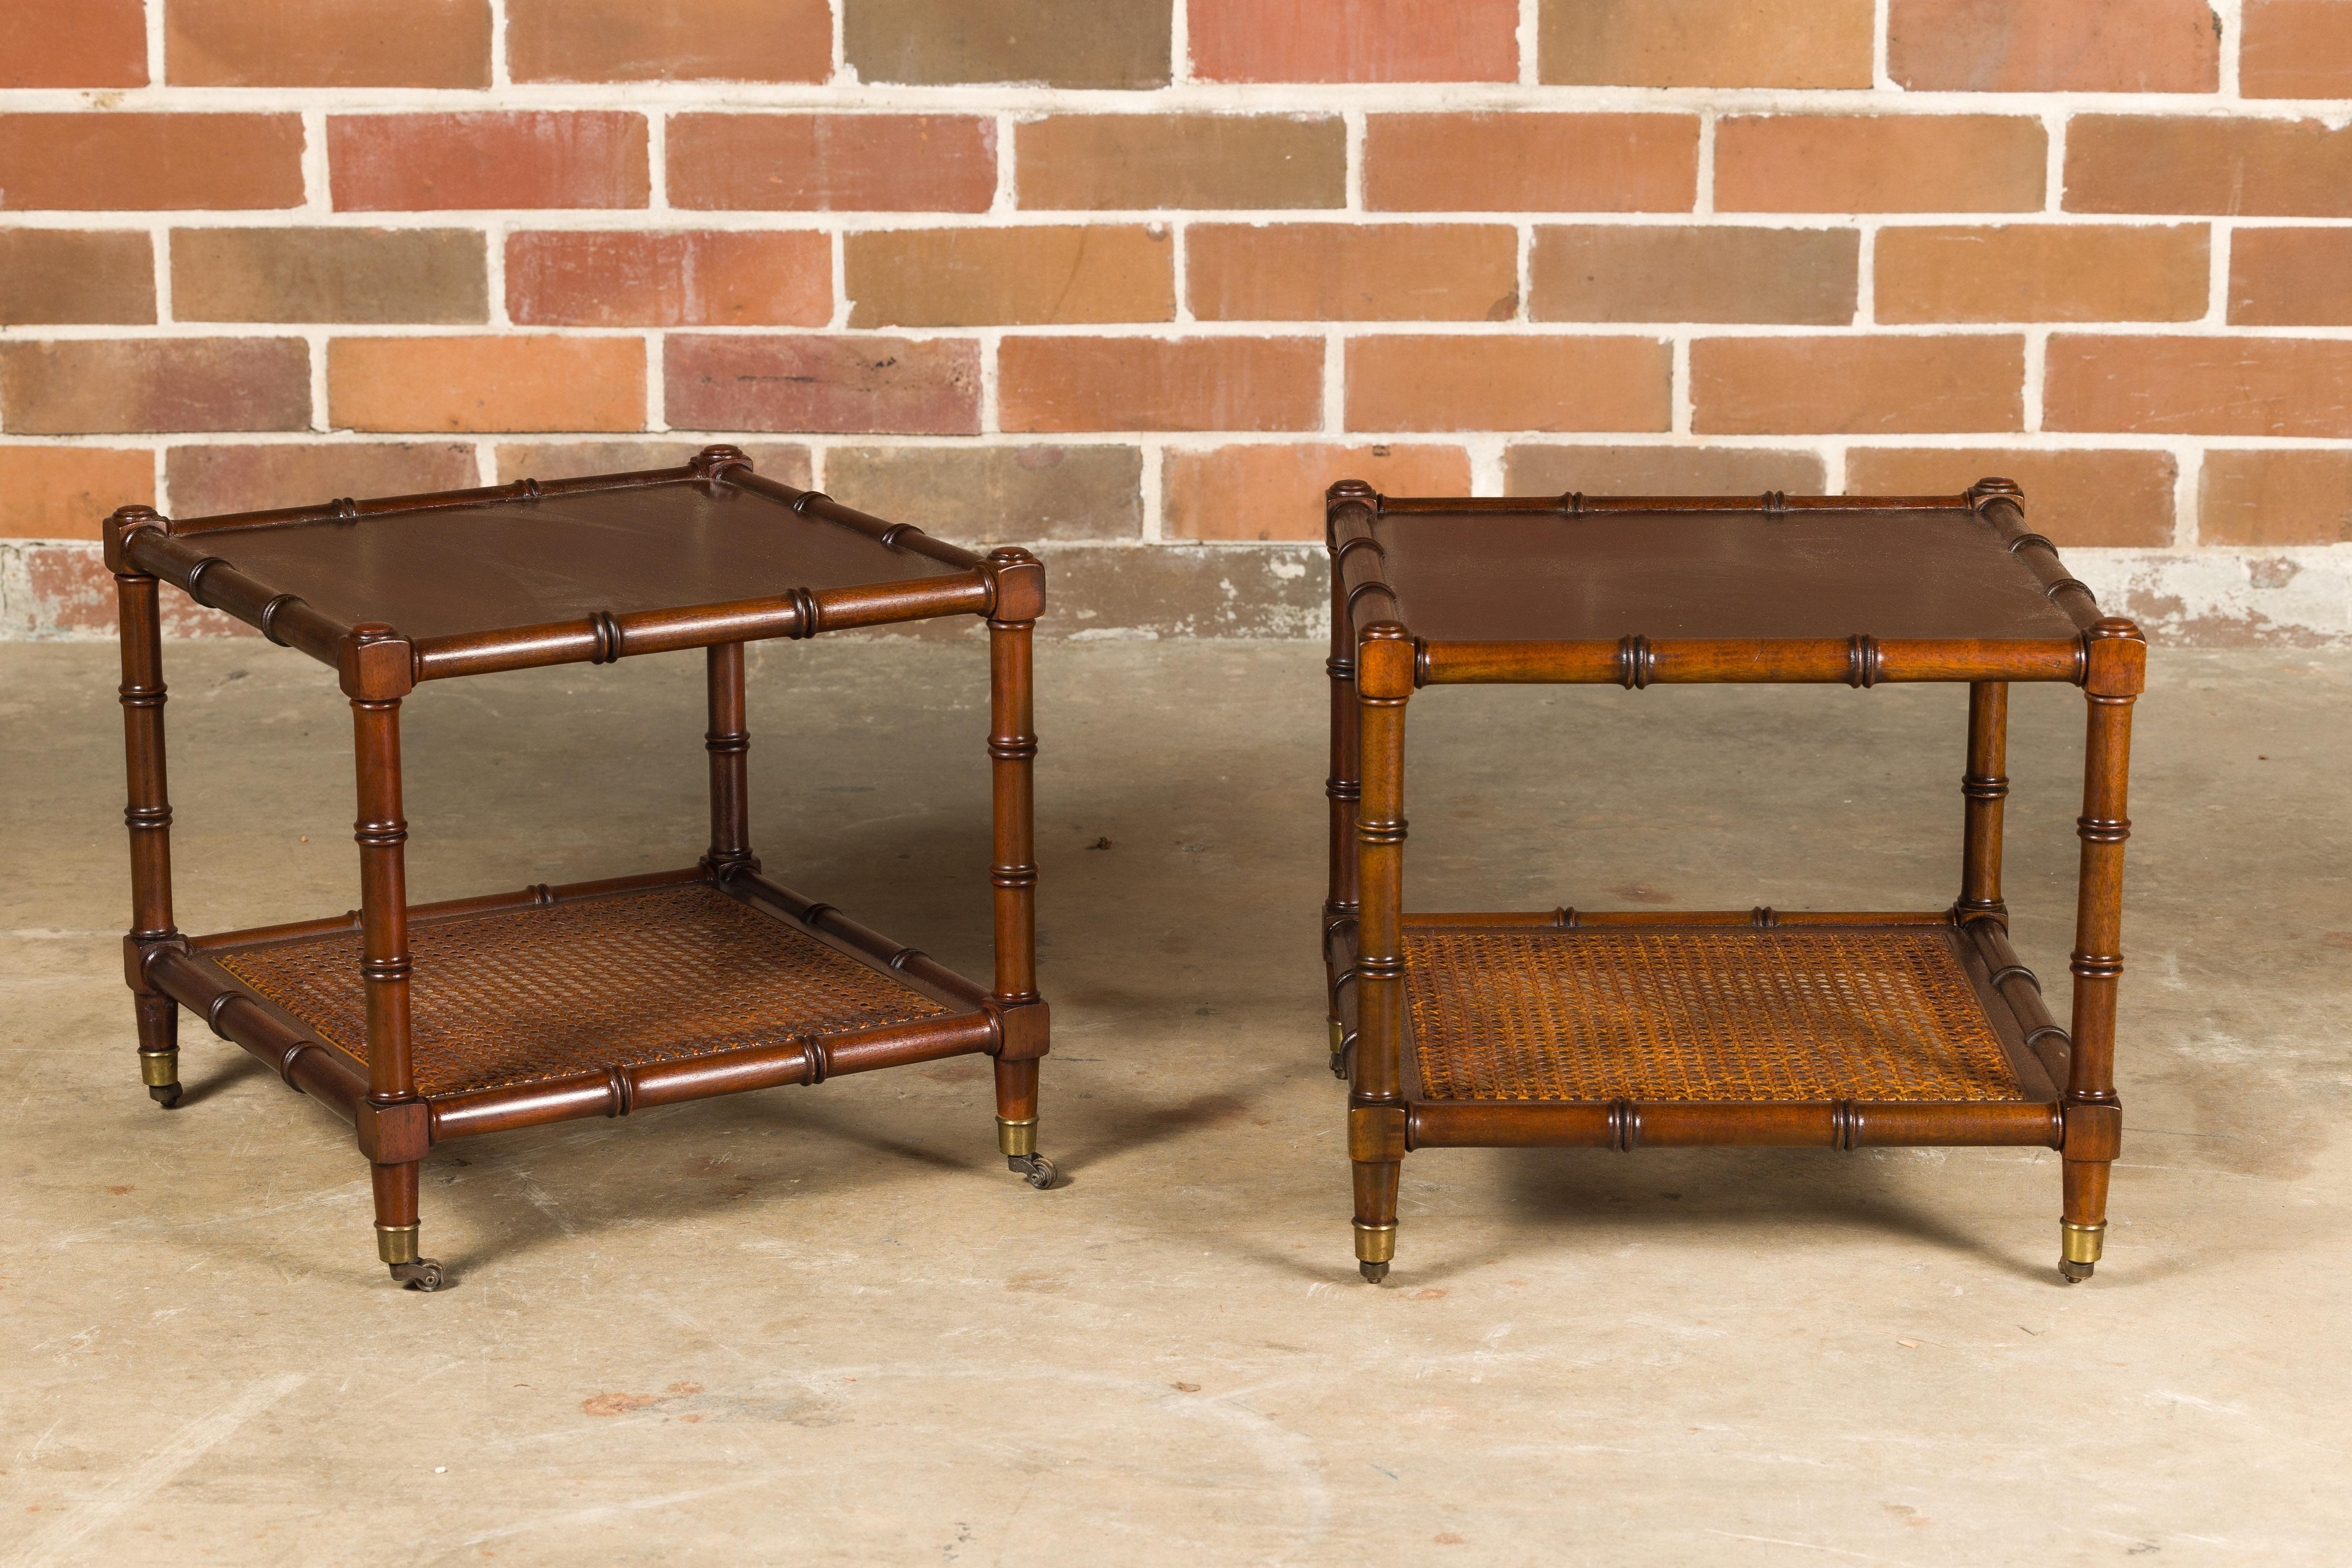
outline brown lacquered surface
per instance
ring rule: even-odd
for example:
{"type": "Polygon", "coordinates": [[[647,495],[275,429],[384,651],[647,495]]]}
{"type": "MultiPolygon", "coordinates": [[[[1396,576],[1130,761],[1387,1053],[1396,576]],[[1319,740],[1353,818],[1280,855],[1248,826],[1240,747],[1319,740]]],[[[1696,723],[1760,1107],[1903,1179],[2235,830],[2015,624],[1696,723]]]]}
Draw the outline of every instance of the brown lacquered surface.
{"type": "Polygon", "coordinates": [[[953,568],[834,522],[795,514],[788,506],[720,477],[337,519],[280,523],[199,534],[204,550],[278,592],[294,594],[334,622],[386,622],[413,640],[510,630],[593,616],[708,606],[804,589],[816,591],[956,575],[953,568]]]}
{"type": "Polygon", "coordinates": [[[1404,625],[1431,642],[1509,642],[1702,639],[2045,640],[2074,638],[2079,629],[1991,525],[1969,509],[1648,511],[1631,515],[1381,513],[1372,524],[1404,625]]]}

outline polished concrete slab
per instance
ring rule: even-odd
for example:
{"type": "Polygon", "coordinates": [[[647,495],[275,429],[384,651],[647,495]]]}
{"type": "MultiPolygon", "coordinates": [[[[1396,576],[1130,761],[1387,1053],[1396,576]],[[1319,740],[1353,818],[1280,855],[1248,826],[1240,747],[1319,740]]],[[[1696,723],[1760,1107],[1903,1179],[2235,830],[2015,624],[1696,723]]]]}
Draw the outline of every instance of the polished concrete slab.
{"type": "MultiPolygon", "coordinates": [[[[183,1024],[187,1104],[164,1113],[139,1088],[116,942],[127,914],[112,653],[103,645],[0,646],[0,1563],[2339,1563],[2352,1556],[2351,1191],[2352,1005],[2352,654],[2158,652],[2139,719],[2119,1073],[2127,1115],[2105,1261],[2087,1286],[2059,1283],[2056,1156],[2028,1151],[1423,1152],[1408,1161],[1396,1271],[1373,1289],[1353,1269],[1339,1092],[1327,1071],[1314,923],[1322,872],[1323,688],[1313,646],[1108,643],[1041,646],[1043,969],[1057,1019],[1043,1132],[1066,1185],[1032,1192],[994,1155],[985,1063],[971,1060],[448,1145],[426,1167],[424,1236],[457,1283],[435,1297],[394,1290],[373,1258],[367,1184],[347,1129],[191,1019],[183,1024]]],[[[1922,907],[1955,887],[1963,692],[1885,688],[1433,691],[1413,705],[1409,885],[1421,906],[1922,907]]],[[[754,828],[771,870],[895,936],[985,973],[984,687],[975,647],[875,643],[768,645],[752,664],[754,828]]],[[[669,658],[489,678],[421,693],[407,722],[413,895],[425,899],[688,863],[703,829],[698,663],[669,658]]],[[[180,924],[196,931],[341,911],[356,901],[346,713],[323,670],[251,642],[170,648],[180,924]]],[[[2020,946],[2064,1015],[2081,699],[2035,688],[2014,701],[2010,888],[2020,946]]]]}

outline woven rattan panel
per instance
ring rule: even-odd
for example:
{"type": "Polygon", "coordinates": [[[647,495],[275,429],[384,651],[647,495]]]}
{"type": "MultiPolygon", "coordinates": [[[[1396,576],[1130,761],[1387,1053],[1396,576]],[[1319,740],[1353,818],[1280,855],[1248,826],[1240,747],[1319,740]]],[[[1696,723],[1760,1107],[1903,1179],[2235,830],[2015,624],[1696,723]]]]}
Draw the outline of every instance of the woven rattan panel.
{"type": "MultiPolygon", "coordinates": [[[[580,1071],[695,1057],[744,1046],[941,1015],[951,1009],[705,885],[689,883],[412,925],[412,1049],[419,1091],[427,1094],[525,1082],[580,1071]]],[[[360,937],[353,934],[223,953],[221,967],[318,1032],[318,1038],[364,1065],[366,1055],[360,937]]]]}
{"type": "Polygon", "coordinates": [[[1543,932],[1408,930],[1408,996],[1423,1094],[1436,1100],[2000,1101],[2024,1097],[1947,936],[1938,931],[1604,928],[1543,932]]]}

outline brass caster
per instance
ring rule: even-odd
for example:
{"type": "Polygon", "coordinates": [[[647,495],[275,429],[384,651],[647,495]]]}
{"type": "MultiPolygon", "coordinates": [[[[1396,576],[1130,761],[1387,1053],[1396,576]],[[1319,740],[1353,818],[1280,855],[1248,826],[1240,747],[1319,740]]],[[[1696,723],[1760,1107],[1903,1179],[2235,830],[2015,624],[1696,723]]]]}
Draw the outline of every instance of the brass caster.
{"type": "Polygon", "coordinates": [[[178,1052],[176,1048],[156,1051],[141,1050],[139,1056],[142,1080],[152,1100],[164,1109],[174,1109],[182,1101],[183,1090],[178,1079],[178,1052]]]}
{"type": "Polygon", "coordinates": [[[390,1264],[389,1269],[392,1280],[410,1290],[428,1292],[438,1291],[446,1282],[442,1265],[436,1260],[421,1259],[412,1261],[390,1264]]]}
{"type": "Polygon", "coordinates": [[[2063,1260],[2059,1266],[2062,1281],[2070,1285],[2082,1282],[2093,1277],[2095,1264],[2087,1262],[2079,1263],[2063,1260]]]}
{"type": "Polygon", "coordinates": [[[2068,1284],[2078,1283],[2092,1277],[2095,1264],[2102,1256],[2105,1223],[2082,1224],[2062,1219],[2062,1260],[2059,1271],[2068,1284]]]}
{"type": "Polygon", "coordinates": [[[1382,1282],[1388,1275],[1391,1265],[1387,1262],[1360,1261],[1360,1271],[1367,1283],[1377,1285],[1382,1282]]]}
{"type": "Polygon", "coordinates": [[[1054,1184],[1057,1176],[1056,1167],[1049,1158],[1041,1155],[1007,1155],[1008,1169],[1022,1175],[1030,1186],[1039,1190],[1049,1189],[1054,1184]]]}
{"type": "Polygon", "coordinates": [[[1009,1121],[1000,1117],[998,1121],[1000,1152],[1009,1158],[1027,1157],[1035,1155],[1037,1121],[1034,1116],[1025,1120],[1009,1121]]]}
{"type": "Polygon", "coordinates": [[[167,1084],[151,1084],[146,1087],[152,1100],[164,1110],[176,1109],[182,1103],[184,1092],[181,1084],[174,1082],[167,1084]]]}

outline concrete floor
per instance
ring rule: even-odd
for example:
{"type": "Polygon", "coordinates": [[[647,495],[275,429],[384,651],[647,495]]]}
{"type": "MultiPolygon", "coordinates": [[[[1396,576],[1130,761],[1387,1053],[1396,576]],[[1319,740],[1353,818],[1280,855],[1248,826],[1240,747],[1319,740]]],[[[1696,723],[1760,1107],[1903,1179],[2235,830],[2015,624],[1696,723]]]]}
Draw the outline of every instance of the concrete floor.
{"type": "MultiPolygon", "coordinates": [[[[1339,1093],[1327,1072],[1314,925],[1322,870],[1320,652],[1302,645],[1046,644],[1041,650],[1043,963],[1056,1020],[1042,1140],[1067,1185],[1034,1193],[994,1155],[985,1061],[970,1060],[450,1145],[426,1167],[424,1236],[457,1283],[437,1297],[396,1291],[373,1259],[367,1184],[346,1128],[192,1020],[184,1025],[185,1108],[159,1112],[140,1091],[115,941],[127,914],[112,650],[90,644],[1,647],[0,915],[0,1563],[2342,1563],[2352,1557],[2347,1001],[2352,1000],[2351,655],[2159,652],[2140,717],[2119,1073],[2127,1115],[2105,1263],[2085,1287],[2057,1282],[2058,1163],[2047,1151],[1425,1152],[1408,1161],[1398,1267],[1384,1289],[1355,1278],[1339,1093]]],[[[1956,883],[1962,693],[1895,689],[1437,691],[1415,703],[1410,881],[1417,906],[1927,907],[1956,883]]],[[[755,829],[770,868],[891,934],[985,973],[984,706],[976,648],[906,643],[771,644],[753,664],[755,829]]],[[[408,710],[412,891],[420,900],[687,863],[703,827],[698,663],[673,658],[484,679],[424,692],[408,710]]],[[[346,716],[324,670],[250,642],[170,649],[180,923],[195,931],[341,911],[355,902],[346,716]]],[[[2021,947],[2064,1014],[2081,701],[2070,690],[2021,689],[2014,707],[2010,892],[2021,947]]]]}

